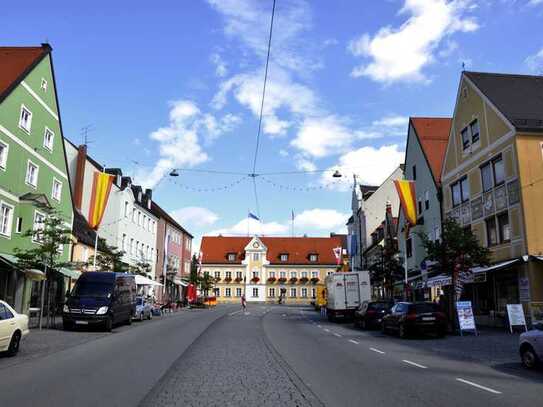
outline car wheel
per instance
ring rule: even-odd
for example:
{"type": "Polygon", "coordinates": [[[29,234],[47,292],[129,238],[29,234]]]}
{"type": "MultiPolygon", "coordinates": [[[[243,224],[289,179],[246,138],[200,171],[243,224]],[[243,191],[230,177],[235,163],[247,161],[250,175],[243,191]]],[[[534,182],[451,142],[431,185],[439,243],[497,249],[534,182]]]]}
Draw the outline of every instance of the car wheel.
{"type": "Polygon", "coordinates": [[[535,352],[531,346],[527,345],[522,348],[521,353],[521,357],[522,363],[526,368],[531,369],[535,368],[538,364],[539,360],[535,352]]]}
{"type": "Polygon", "coordinates": [[[399,337],[403,339],[405,339],[407,336],[406,328],[405,328],[404,324],[400,324],[399,327],[399,337]]]}
{"type": "Polygon", "coordinates": [[[104,327],[106,332],[111,332],[112,330],[113,322],[112,317],[110,317],[105,321],[105,325],[104,327]]]}
{"type": "Polygon", "coordinates": [[[21,333],[17,330],[13,335],[10,342],[7,352],[8,357],[9,356],[14,356],[18,353],[20,345],[21,333]]]}

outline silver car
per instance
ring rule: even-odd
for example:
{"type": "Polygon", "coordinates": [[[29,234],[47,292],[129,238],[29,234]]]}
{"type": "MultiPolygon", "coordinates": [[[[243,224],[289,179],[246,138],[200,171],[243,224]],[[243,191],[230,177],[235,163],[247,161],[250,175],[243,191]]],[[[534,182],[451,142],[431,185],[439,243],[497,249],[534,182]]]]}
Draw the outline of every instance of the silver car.
{"type": "Polygon", "coordinates": [[[520,335],[519,346],[520,354],[523,365],[527,368],[532,369],[538,366],[543,360],[543,323],[534,324],[534,329],[531,330],[520,335]]]}
{"type": "Polygon", "coordinates": [[[152,319],[151,304],[147,300],[142,297],[136,297],[136,312],[133,319],[137,319],[141,321],[145,319],[151,320],[152,319]]]}

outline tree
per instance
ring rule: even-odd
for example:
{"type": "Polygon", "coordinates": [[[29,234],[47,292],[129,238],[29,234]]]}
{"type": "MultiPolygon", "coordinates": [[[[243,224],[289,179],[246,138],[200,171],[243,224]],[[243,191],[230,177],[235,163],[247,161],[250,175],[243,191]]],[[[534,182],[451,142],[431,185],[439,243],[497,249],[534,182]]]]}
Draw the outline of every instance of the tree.
{"type": "Polygon", "coordinates": [[[199,262],[197,257],[194,253],[193,255],[191,265],[190,275],[189,279],[191,283],[196,284],[198,283],[198,274],[199,262]]]}
{"type": "Polygon", "coordinates": [[[144,260],[143,259],[138,261],[134,267],[131,267],[131,271],[132,273],[148,277],[148,275],[151,271],[152,269],[150,264],[144,260]]]}
{"type": "MultiPolygon", "coordinates": [[[[23,236],[31,238],[33,242],[37,243],[26,249],[15,248],[14,252],[18,260],[18,266],[22,269],[39,269],[45,271],[45,280],[42,285],[39,326],[41,329],[45,302],[45,296],[47,296],[47,307],[54,313],[56,306],[56,301],[52,298],[51,287],[56,279],[60,280],[61,276],[59,270],[64,267],[72,266],[71,262],[61,260],[63,247],[71,242],[71,228],[66,227],[67,220],[63,218],[61,214],[54,209],[47,207],[41,207],[46,215],[41,223],[35,225],[35,227],[24,232],[23,236]]],[[[50,317],[49,311],[46,316],[50,317]]]]}
{"type": "Polygon", "coordinates": [[[451,277],[453,289],[449,296],[449,317],[451,321],[455,320],[454,302],[459,299],[462,289],[463,281],[463,277],[469,273],[471,268],[478,266],[487,266],[490,261],[490,251],[486,248],[481,246],[477,238],[472,232],[471,228],[464,228],[452,218],[448,218],[443,222],[441,239],[433,241],[429,239],[427,235],[423,233],[418,233],[423,245],[426,250],[428,259],[437,262],[438,267],[443,274],[451,277]]]}
{"type": "Polygon", "coordinates": [[[123,261],[124,251],[118,249],[117,247],[108,245],[103,241],[101,251],[97,254],[96,263],[97,270],[101,271],[124,272],[128,272],[129,268],[127,264],[123,261]]]}
{"type": "Polygon", "coordinates": [[[215,280],[208,272],[205,272],[202,277],[201,275],[199,278],[199,283],[200,289],[204,294],[206,296],[208,295],[209,291],[213,288],[215,280]]]}

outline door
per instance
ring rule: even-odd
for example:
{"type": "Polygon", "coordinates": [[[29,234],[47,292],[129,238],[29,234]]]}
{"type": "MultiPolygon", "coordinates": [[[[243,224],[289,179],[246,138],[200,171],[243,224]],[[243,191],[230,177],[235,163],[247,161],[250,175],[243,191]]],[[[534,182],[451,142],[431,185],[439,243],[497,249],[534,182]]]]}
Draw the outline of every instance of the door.
{"type": "Polygon", "coordinates": [[[359,274],[344,274],[345,294],[345,304],[347,309],[354,309],[352,308],[358,309],[360,305],[360,297],[359,278],[359,274]]]}
{"type": "Polygon", "coordinates": [[[8,348],[11,338],[12,334],[16,327],[15,319],[13,315],[10,310],[0,303],[0,351],[6,350],[8,348]]]}

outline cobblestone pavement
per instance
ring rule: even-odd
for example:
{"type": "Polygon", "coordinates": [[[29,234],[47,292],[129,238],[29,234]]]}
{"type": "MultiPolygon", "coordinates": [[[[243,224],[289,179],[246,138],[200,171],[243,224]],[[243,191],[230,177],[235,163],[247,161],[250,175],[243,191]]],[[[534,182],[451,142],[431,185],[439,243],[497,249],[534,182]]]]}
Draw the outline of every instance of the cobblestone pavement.
{"type": "Polygon", "coordinates": [[[230,314],[216,321],[172,366],[168,372],[143,401],[142,406],[283,406],[301,406],[322,405],[283,360],[267,340],[262,325],[262,318],[268,312],[269,308],[258,306],[245,313],[230,314]]]}

